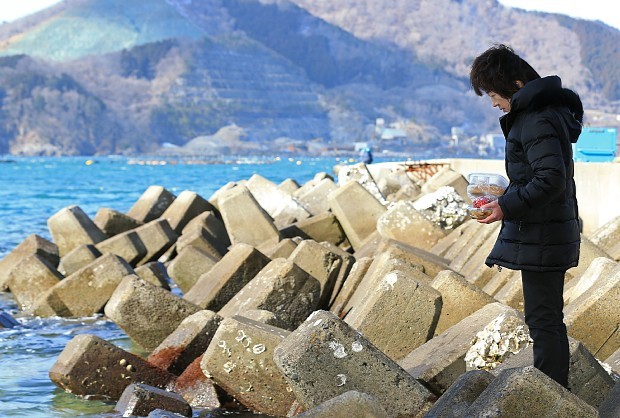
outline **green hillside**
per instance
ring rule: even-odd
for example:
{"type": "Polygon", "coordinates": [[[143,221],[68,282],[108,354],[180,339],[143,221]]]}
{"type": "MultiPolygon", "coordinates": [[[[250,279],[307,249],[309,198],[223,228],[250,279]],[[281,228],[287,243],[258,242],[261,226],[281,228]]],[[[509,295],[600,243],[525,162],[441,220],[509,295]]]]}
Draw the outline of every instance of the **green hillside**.
{"type": "Polygon", "coordinates": [[[181,15],[164,0],[143,0],[137,1],[115,0],[87,0],[77,2],[59,15],[43,21],[22,36],[15,37],[4,48],[0,48],[0,55],[23,54],[55,61],[68,61],[91,55],[100,55],[166,39],[181,38],[197,39],[204,36],[204,32],[181,15]]]}

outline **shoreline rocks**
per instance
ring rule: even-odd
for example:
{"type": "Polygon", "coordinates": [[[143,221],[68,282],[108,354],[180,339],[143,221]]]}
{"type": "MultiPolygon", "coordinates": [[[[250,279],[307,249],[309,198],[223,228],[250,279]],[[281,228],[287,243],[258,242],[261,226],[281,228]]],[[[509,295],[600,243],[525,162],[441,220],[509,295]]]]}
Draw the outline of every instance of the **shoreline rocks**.
{"type": "MultiPolygon", "coordinates": [[[[224,186],[209,198],[186,190],[175,196],[160,186],[150,186],[126,214],[104,207],[92,221],[76,204],[60,210],[48,220],[52,242],[32,234],[0,261],[0,289],[12,292],[21,309],[33,315],[72,317],[102,313],[148,352],[143,358],[92,335],[79,335],[69,342],[49,372],[51,381],[66,391],[81,396],[118,401],[117,412],[159,416],[188,416],[205,407],[234,406],[273,416],[346,417],[354,410],[367,417],[507,416],[519,406],[528,408],[526,415],[555,414],[560,407],[576,416],[590,416],[619,409],[611,397],[618,393],[620,340],[618,299],[620,266],[616,246],[620,225],[617,218],[583,240],[585,250],[579,267],[568,272],[565,290],[566,321],[571,339],[572,394],[531,366],[531,348],[523,319],[519,272],[496,272],[482,264],[498,233],[498,225],[483,225],[460,216],[466,182],[461,174],[445,167],[428,179],[417,178],[395,163],[393,169],[358,165],[339,170],[337,180],[323,172],[303,185],[290,178],[278,185],[259,175],[224,186]]],[[[18,321],[0,312],[0,327],[19,326],[18,321]]]]}

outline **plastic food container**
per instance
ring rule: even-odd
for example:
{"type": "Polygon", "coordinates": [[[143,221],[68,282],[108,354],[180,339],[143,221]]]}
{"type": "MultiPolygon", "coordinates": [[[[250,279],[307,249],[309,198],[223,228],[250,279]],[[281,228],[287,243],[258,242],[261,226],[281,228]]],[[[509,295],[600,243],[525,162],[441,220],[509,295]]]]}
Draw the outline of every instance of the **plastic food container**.
{"type": "Polygon", "coordinates": [[[468,206],[467,209],[469,214],[471,218],[476,219],[483,219],[489,216],[492,212],[491,208],[487,209],[477,208],[473,206],[468,206]]]}
{"type": "Polygon", "coordinates": [[[503,194],[508,186],[509,183],[507,179],[501,175],[490,173],[471,173],[468,177],[469,184],[467,190],[468,197],[472,200],[477,197],[486,195],[495,197],[495,199],[503,194]]]}

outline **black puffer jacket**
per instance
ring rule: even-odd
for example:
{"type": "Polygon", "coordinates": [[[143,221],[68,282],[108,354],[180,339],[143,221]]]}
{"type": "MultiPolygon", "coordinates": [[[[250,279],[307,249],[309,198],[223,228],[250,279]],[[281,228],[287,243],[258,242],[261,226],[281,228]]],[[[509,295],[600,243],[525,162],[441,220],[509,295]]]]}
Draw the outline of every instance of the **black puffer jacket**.
{"type": "Polygon", "coordinates": [[[562,88],[560,77],[550,76],[531,81],[512,96],[510,112],[499,119],[506,141],[506,170],[510,183],[504,195],[497,200],[505,215],[498,239],[486,261],[487,266],[497,265],[516,270],[549,271],[565,270],[578,264],[580,243],[580,229],[574,179],[574,171],[571,142],[576,142],[581,132],[581,122],[583,115],[583,108],[579,97],[570,90],[562,88]]]}

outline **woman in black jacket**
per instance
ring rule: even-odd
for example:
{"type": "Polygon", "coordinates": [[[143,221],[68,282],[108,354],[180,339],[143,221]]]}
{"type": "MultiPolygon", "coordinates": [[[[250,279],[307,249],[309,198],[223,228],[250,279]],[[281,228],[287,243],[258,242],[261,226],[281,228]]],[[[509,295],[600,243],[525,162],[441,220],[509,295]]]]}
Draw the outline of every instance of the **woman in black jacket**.
{"type": "Polygon", "coordinates": [[[563,291],[565,271],[579,263],[580,229],[573,171],[572,143],[576,142],[581,131],[583,109],[581,101],[575,92],[562,88],[560,77],[554,76],[541,78],[531,66],[506,45],[496,45],[475,58],[471,68],[470,81],[477,95],[489,94],[493,105],[506,113],[499,120],[506,142],[505,164],[510,183],[502,197],[482,207],[492,209],[492,213],[479,223],[503,222],[497,241],[485,263],[490,267],[495,265],[521,271],[523,287],[525,319],[534,343],[534,365],[563,386],[568,387],[569,352],[566,328],[563,322],[563,291]]]}

